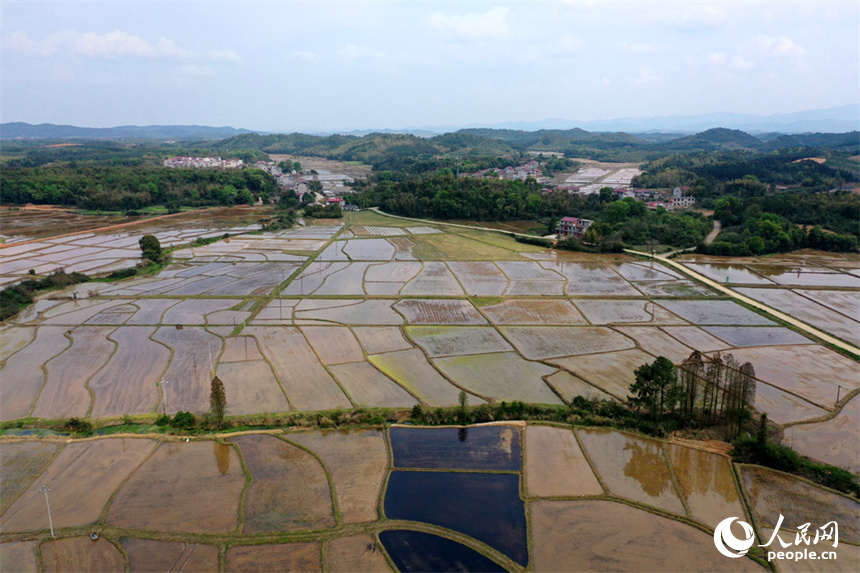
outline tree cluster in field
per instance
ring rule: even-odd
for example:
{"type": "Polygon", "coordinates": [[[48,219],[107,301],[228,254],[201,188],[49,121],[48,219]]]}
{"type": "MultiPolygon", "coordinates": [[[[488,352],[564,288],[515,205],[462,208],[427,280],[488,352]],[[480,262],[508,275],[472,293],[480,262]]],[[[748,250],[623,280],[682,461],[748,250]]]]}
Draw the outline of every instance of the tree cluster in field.
{"type": "Polygon", "coordinates": [[[0,291],[0,321],[8,319],[33,302],[33,297],[41,291],[57,289],[89,281],[89,277],[83,273],[75,272],[68,274],[61,269],[43,278],[39,279],[29,279],[8,287],[0,291]]]}
{"type": "Polygon", "coordinates": [[[227,206],[237,204],[252,204],[258,196],[265,201],[277,190],[276,180],[269,174],[259,169],[249,168],[238,170],[196,169],[166,169],[160,166],[134,167],[96,166],[90,167],[45,166],[33,168],[4,168],[0,173],[0,202],[14,204],[49,204],[73,206],[84,209],[103,210],[134,210],[157,205],[177,209],[181,206],[227,206]]]}
{"type": "Polygon", "coordinates": [[[851,217],[852,234],[840,234],[825,231],[818,224],[810,230],[777,213],[762,211],[761,203],[768,203],[784,212],[791,211],[785,206],[785,202],[744,200],[737,197],[723,197],[716,201],[714,217],[725,226],[712,245],[699,245],[697,251],[706,254],[726,256],[746,256],[785,252],[805,248],[837,252],[856,252],[858,248],[857,214],[860,209],[860,200],[855,195],[812,195],[808,201],[796,201],[793,206],[799,210],[796,217],[806,221],[826,219],[838,228],[846,228],[851,217]],[[820,217],[816,216],[826,204],[830,206],[829,212],[820,217]]]}
{"type": "Polygon", "coordinates": [[[699,351],[694,351],[678,368],[667,358],[660,356],[652,364],[644,364],[634,371],[635,381],[630,387],[629,403],[637,409],[644,409],[655,423],[663,424],[673,428],[681,427],[689,428],[722,427],[727,442],[740,434],[751,417],[756,392],[755,371],[751,363],[739,364],[731,354],[721,355],[717,353],[706,363],[699,351]]]}

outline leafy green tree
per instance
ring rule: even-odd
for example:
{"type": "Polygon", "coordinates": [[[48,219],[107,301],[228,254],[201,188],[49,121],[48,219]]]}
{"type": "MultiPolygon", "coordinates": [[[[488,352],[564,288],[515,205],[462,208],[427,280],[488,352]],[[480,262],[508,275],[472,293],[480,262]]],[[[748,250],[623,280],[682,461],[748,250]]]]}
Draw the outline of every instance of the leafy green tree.
{"type": "Polygon", "coordinates": [[[162,248],[158,239],[158,238],[150,234],[142,236],[139,243],[142,253],[142,258],[157,262],[162,256],[162,248]]]}
{"type": "Polygon", "coordinates": [[[638,408],[645,408],[650,414],[653,420],[657,421],[665,414],[673,411],[683,396],[683,387],[678,385],[675,365],[667,358],[660,356],[652,364],[645,364],[634,370],[635,381],[630,387],[629,402],[638,408]]]}
{"type": "Polygon", "coordinates": [[[607,205],[605,213],[609,222],[615,224],[623,222],[628,216],[630,212],[630,203],[623,201],[616,201],[607,205]]]}
{"type": "Polygon", "coordinates": [[[609,203],[613,201],[615,195],[613,187],[604,187],[599,190],[599,198],[601,203],[609,203]]]}

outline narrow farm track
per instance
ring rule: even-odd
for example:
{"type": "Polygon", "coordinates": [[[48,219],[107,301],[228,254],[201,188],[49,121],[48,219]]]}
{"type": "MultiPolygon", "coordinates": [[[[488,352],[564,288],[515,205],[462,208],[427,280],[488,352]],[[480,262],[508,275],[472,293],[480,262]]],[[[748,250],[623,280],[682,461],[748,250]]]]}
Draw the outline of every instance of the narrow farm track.
{"type": "Polygon", "coordinates": [[[706,237],[704,241],[705,244],[712,244],[720,232],[721,230],[721,222],[715,219],[712,230],[710,232],[706,237]]]}
{"type": "MultiPolygon", "coordinates": [[[[666,255],[654,255],[655,259],[667,265],[672,267],[688,276],[705,284],[721,293],[765,312],[831,345],[846,351],[856,356],[860,356],[860,348],[843,341],[771,307],[739,293],[721,284],[698,273],[675,261],[668,259],[666,255]]],[[[653,256],[648,253],[625,249],[627,253],[649,258],[653,256]]]]}

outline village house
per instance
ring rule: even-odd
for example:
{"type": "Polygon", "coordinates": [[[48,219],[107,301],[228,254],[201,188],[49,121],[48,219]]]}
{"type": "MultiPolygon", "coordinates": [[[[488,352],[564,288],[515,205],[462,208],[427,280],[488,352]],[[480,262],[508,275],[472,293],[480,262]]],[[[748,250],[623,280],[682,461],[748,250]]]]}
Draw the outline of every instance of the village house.
{"type": "Polygon", "coordinates": [[[592,220],[576,218],[577,217],[563,217],[560,222],[557,231],[559,238],[573,236],[578,239],[582,239],[586,231],[591,225],[593,222],[592,220]]]}

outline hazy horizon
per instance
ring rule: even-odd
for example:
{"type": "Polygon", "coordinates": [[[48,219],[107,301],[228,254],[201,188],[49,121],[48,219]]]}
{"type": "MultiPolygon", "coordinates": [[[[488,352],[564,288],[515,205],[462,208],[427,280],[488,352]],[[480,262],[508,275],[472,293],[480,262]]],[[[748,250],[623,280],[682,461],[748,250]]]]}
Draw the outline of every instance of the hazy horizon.
{"type": "Polygon", "coordinates": [[[225,125],[261,131],[333,131],[425,128],[531,122],[555,118],[586,123],[601,120],[724,113],[767,115],[856,104],[860,86],[860,2],[675,2],[423,3],[119,2],[4,2],[0,5],[3,78],[0,88],[2,122],[52,123],[91,127],[134,125],[225,125]]]}

